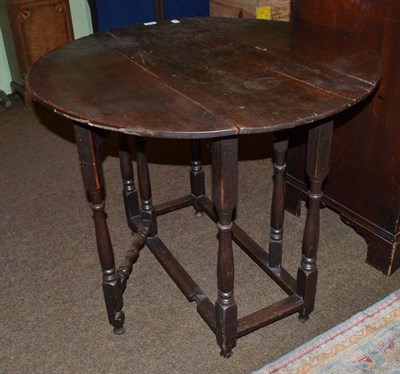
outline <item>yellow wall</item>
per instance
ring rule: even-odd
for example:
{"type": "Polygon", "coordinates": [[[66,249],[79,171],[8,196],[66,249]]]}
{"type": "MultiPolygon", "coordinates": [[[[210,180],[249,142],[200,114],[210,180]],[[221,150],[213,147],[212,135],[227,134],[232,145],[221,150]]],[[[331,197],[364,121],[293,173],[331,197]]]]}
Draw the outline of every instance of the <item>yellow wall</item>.
{"type": "MultiPolygon", "coordinates": [[[[73,25],[75,38],[78,38],[92,33],[92,28],[90,15],[90,11],[86,0],[69,0],[71,11],[73,25]]],[[[10,83],[11,81],[11,75],[9,70],[9,66],[4,46],[2,34],[0,29],[0,89],[7,93],[11,93],[10,83]]]]}

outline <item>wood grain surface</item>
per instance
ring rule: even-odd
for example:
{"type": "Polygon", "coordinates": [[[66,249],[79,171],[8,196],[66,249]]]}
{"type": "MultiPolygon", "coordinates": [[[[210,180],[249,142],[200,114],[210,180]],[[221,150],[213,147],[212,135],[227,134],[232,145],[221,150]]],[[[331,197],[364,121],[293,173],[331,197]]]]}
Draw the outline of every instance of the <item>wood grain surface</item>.
{"type": "Polygon", "coordinates": [[[181,19],[178,23],[166,22],[148,26],[140,25],[85,37],[47,54],[32,67],[27,78],[28,86],[36,100],[72,119],[95,126],[137,135],[176,138],[201,138],[239,134],[267,132],[314,122],[344,110],[368,96],[378,83],[381,73],[379,56],[371,49],[345,35],[331,32],[320,28],[310,29],[296,24],[246,19],[212,18],[181,19]]]}

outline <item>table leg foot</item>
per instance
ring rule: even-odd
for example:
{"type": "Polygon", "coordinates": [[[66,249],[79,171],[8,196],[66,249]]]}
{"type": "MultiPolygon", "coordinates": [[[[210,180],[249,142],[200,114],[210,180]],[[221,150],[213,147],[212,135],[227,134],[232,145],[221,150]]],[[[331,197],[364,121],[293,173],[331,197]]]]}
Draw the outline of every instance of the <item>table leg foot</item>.
{"type": "Polygon", "coordinates": [[[219,296],[215,306],[216,310],[217,339],[217,342],[221,349],[221,353],[224,357],[229,358],[232,354],[232,350],[236,345],[237,323],[237,306],[235,301],[233,297],[233,290],[228,293],[224,293],[219,290],[219,296]]]}
{"type": "Polygon", "coordinates": [[[308,315],[304,315],[300,314],[298,318],[300,323],[307,323],[309,321],[309,317],[308,315]]]}
{"type": "Polygon", "coordinates": [[[123,325],[125,320],[125,316],[122,310],[123,304],[123,293],[126,287],[126,279],[118,274],[120,273],[110,271],[109,274],[104,274],[103,287],[103,291],[105,300],[109,323],[114,327],[114,332],[120,334],[122,333],[123,325]]]}
{"type": "Polygon", "coordinates": [[[113,330],[114,334],[119,335],[123,335],[125,332],[126,331],[124,327],[120,327],[122,328],[114,328],[113,330]]]}
{"type": "Polygon", "coordinates": [[[119,335],[121,335],[125,333],[125,328],[123,325],[125,318],[124,312],[122,311],[118,312],[117,312],[114,317],[114,328],[113,330],[114,334],[119,335]]]}
{"type": "Polygon", "coordinates": [[[220,355],[223,357],[228,359],[229,358],[233,355],[233,351],[231,350],[221,350],[220,355]]]}
{"type": "Polygon", "coordinates": [[[309,314],[313,311],[315,302],[317,284],[318,274],[318,270],[316,266],[315,258],[307,258],[306,259],[304,255],[301,266],[298,270],[297,278],[298,290],[298,294],[301,294],[304,300],[304,309],[300,312],[300,316],[304,319],[308,318],[309,314]]]}

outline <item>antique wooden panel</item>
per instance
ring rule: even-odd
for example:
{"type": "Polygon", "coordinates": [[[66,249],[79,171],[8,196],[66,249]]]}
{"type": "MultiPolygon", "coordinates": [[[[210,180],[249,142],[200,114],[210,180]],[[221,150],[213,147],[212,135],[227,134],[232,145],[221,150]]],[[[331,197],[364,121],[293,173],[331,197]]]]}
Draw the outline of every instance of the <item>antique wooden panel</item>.
{"type": "Polygon", "coordinates": [[[210,0],[210,14],[213,16],[236,17],[253,18],[288,21],[290,18],[290,0],[210,0]]]}
{"type": "MultiPolygon", "coordinates": [[[[295,21],[338,29],[356,36],[366,42],[381,54],[383,62],[383,78],[375,96],[369,102],[346,112],[336,123],[334,134],[331,172],[325,186],[325,203],[339,212],[344,220],[356,228],[365,238],[368,244],[368,262],[389,275],[400,266],[400,255],[398,247],[400,229],[399,225],[400,185],[400,154],[398,147],[400,136],[400,90],[398,82],[400,82],[400,54],[399,50],[400,40],[400,2],[396,0],[293,0],[293,17],[295,21]]],[[[304,190],[304,146],[298,139],[297,146],[292,144],[289,154],[289,177],[287,207],[295,211],[299,193],[291,187],[296,185],[300,190],[304,190]]]]}
{"type": "MultiPolygon", "coordinates": [[[[13,85],[13,89],[25,94],[24,88],[21,83],[30,66],[41,56],[45,53],[74,39],[69,4],[68,0],[8,0],[7,5],[7,12],[8,20],[2,18],[3,22],[7,24],[5,29],[10,29],[12,34],[14,43],[13,47],[15,50],[18,63],[19,71],[15,69],[12,71],[13,85]]],[[[5,0],[1,3],[6,4],[5,0]]],[[[11,57],[13,52],[10,52],[11,57]]]]}

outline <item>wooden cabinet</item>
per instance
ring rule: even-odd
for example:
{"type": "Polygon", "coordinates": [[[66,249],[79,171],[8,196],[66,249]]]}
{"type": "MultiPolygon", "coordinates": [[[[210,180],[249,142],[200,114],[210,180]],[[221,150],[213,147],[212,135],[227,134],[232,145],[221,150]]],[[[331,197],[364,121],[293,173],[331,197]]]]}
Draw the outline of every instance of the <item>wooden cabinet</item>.
{"type": "Polygon", "coordinates": [[[32,63],[45,53],[74,39],[69,4],[68,0],[0,0],[0,24],[4,37],[6,51],[8,58],[13,81],[11,84],[14,90],[24,94],[25,99],[29,100],[24,89],[24,77],[32,63]]]}
{"type": "Polygon", "coordinates": [[[272,20],[289,21],[290,17],[290,0],[210,0],[210,14],[213,16],[233,17],[254,18],[272,20]]]}
{"type": "MultiPolygon", "coordinates": [[[[293,0],[292,17],[296,21],[334,28],[355,35],[378,51],[382,57],[383,67],[383,75],[381,84],[375,95],[367,104],[363,104],[347,112],[337,120],[334,135],[331,166],[331,171],[324,188],[325,192],[324,202],[340,214],[342,219],[356,229],[366,239],[368,247],[367,262],[387,274],[391,274],[400,267],[400,107],[400,34],[399,30],[400,0],[293,0]]],[[[297,144],[292,144],[288,157],[287,196],[287,208],[295,212],[299,207],[298,202],[305,194],[305,178],[304,165],[305,153],[304,144],[298,140],[297,144]]]]}

